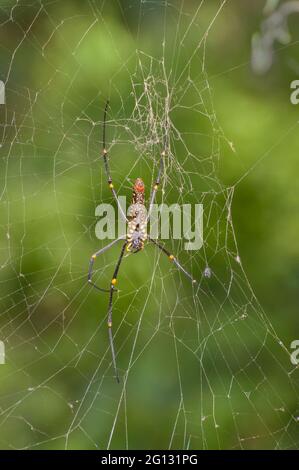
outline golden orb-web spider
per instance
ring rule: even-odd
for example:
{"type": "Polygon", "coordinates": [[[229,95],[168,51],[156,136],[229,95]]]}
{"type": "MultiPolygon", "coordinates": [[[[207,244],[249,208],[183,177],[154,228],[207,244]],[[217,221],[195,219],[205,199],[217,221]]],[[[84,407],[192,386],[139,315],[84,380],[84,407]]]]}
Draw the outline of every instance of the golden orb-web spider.
{"type": "Polygon", "coordinates": [[[108,153],[106,147],[106,120],[109,101],[107,101],[105,106],[103,128],[103,155],[105,170],[109,187],[118,206],[121,215],[127,223],[127,232],[126,236],[117,238],[91,256],[88,274],[88,282],[97,289],[103,292],[109,292],[108,314],[107,314],[109,338],[113,364],[117,382],[119,383],[119,377],[116,365],[116,358],[112,330],[112,309],[113,295],[116,290],[117,277],[119,270],[125,251],[135,253],[143,250],[145,242],[149,241],[165,254],[167,255],[169,260],[172,261],[193,283],[197,282],[192,277],[180,264],[173,254],[172,254],[163,246],[155,240],[148,236],[146,228],[160,182],[164,166],[165,149],[161,152],[160,163],[158,174],[154,185],[151,194],[148,215],[145,206],[145,186],[142,178],[137,178],[133,186],[132,205],[134,209],[128,215],[128,219],[122,208],[112,182],[108,160],[108,153]],[[109,289],[102,289],[92,282],[93,267],[96,258],[109,249],[120,240],[125,240],[111,280],[111,284],[109,289]]]}

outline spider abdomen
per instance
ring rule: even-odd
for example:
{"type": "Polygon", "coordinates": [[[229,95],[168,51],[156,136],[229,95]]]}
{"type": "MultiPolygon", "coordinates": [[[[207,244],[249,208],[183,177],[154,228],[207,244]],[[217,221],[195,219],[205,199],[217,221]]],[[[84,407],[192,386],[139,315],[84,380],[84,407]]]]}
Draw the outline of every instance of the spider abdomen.
{"type": "Polygon", "coordinates": [[[146,219],[145,212],[141,210],[142,211],[137,211],[128,223],[127,236],[128,245],[127,246],[127,251],[137,252],[144,248],[144,243],[147,238],[146,219]]]}

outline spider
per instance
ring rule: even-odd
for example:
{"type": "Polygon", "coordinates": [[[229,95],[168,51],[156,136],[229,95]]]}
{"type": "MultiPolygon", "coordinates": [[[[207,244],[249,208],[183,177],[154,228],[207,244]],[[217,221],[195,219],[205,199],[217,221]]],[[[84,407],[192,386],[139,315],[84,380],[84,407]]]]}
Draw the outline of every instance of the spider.
{"type": "Polygon", "coordinates": [[[92,255],[90,259],[88,274],[88,281],[90,285],[102,292],[109,292],[109,298],[107,320],[110,346],[113,365],[117,382],[120,382],[119,375],[117,370],[116,359],[112,329],[112,313],[113,295],[116,290],[117,278],[121,263],[125,253],[137,253],[143,250],[146,242],[150,242],[157,248],[166,255],[170,261],[190,279],[193,284],[197,281],[183,268],[174,255],[169,252],[166,248],[147,234],[146,228],[160,183],[164,167],[164,158],[166,155],[165,149],[161,152],[159,169],[156,180],[151,192],[148,215],[145,206],[145,185],[142,178],[137,178],[133,186],[132,199],[132,206],[134,210],[128,213],[128,218],[122,208],[119,201],[112,181],[108,159],[108,153],[106,147],[106,120],[109,101],[107,101],[105,107],[103,125],[103,148],[102,152],[108,185],[118,206],[121,215],[127,223],[127,235],[116,239],[92,255]],[[97,286],[92,280],[93,268],[96,258],[108,250],[120,240],[124,241],[113,275],[109,289],[104,289],[97,286]]]}

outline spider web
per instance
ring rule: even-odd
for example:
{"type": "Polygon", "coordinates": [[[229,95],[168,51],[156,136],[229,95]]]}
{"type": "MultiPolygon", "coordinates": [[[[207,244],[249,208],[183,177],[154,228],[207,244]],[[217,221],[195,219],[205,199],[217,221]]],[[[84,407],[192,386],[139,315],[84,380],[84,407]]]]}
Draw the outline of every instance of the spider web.
{"type": "MultiPolygon", "coordinates": [[[[6,87],[6,105],[1,107],[1,320],[0,339],[5,343],[6,365],[0,367],[0,423],[2,448],[86,448],[90,449],[137,448],[203,449],[220,448],[298,448],[298,392],[287,350],[258,301],[243,268],[232,219],[232,203],[237,184],[226,185],[221,179],[222,153],[224,148],[234,154],[233,146],[223,133],[217,118],[206,66],[207,40],[227,2],[165,2],[144,0],[140,2],[68,2],[8,1],[1,5],[1,55],[3,79],[6,87]],[[115,382],[107,333],[107,296],[90,289],[86,282],[89,256],[106,243],[95,238],[95,207],[102,202],[113,203],[106,181],[100,152],[103,109],[107,98],[111,100],[107,123],[107,134],[112,174],[118,194],[130,197],[132,180],[141,175],[149,188],[154,182],[161,150],[166,146],[167,152],[162,187],[157,196],[158,203],[202,203],[204,208],[204,247],[197,251],[184,251],[184,240],[167,240],[166,244],[198,281],[195,288],[150,245],[139,255],[125,256],[119,276],[119,289],[115,297],[113,312],[115,345],[121,384],[115,382]]],[[[95,280],[108,287],[120,249],[118,245],[97,260],[95,280]]]]}

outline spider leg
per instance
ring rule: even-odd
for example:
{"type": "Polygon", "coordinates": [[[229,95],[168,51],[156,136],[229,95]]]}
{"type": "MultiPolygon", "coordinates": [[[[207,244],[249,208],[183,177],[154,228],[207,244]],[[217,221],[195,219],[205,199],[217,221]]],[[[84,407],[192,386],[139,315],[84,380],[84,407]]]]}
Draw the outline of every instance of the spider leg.
{"type": "Polygon", "coordinates": [[[95,260],[97,257],[109,249],[117,242],[124,239],[126,237],[121,237],[119,238],[114,240],[110,243],[92,255],[90,259],[88,274],[88,283],[92,286],[98,290],[102,292],[110,292],[110,289],[104,289],[99,287],[94,283],[92,281],[93,268],[95,260]]]}
{"type": "Polygon", "coordinates": [[[149,237],[148,236],[148,240],[151,242],[165,254],[167,255],[169,260],[173,262],[177,267],[180,270],[190,279],[192,283],[196,283],[197,281],[194,279],[193,278],[189,272],[185,270],[185,269],[178,261],[168,250],[164,248],[165,247],[153,239],[149,237]]]}
{"type": "Polygon", "coordinates": [[[112,359],[115,373],[117,382],[119,383],[120,381],[119,376],[117,371],[116,362],[115,350],[114,345],[112,329],[112,309],[113,295],[115,291],[115,286],[117,282],[117,275],[124,255],[127,244],[127,240],[123,246],[116,266],[114,271],[112,280],[111,281],[109,301],[108,308],[108,315],[107,320],[108,324],[108,328],[110,347],[112,355],[112,359]]]}
{"type": "Polygon", "coordinates": [[[147,221],[149,220],[152,210],[152,206],[153,206],[158,188],[160,184],[161,178],[162,173],[164,168],[164,158],[166,154],[164,150],[161,154],[160,159],[160,164],[158,173],[155,184],[154,185],[151,194],[150,200],[149,209],[147,217],[147,221]]]}
{"type": "Polygon", "coordinates": [[[123,219],[127,222],[128,222],[128,220],[125,213],[122,208],[118,199],[112,180],[109,163],[108,160],[108,153],[106,147],[106,122],[107,112],[109,104],[109,100],[107,100],[105,107],[104,115],[103,134],[103,147],[102,154],[103,152],[104,165],[107,178],[108,185],[112,192],[114,198],[118,206],[118,208],[123,219]]]}

